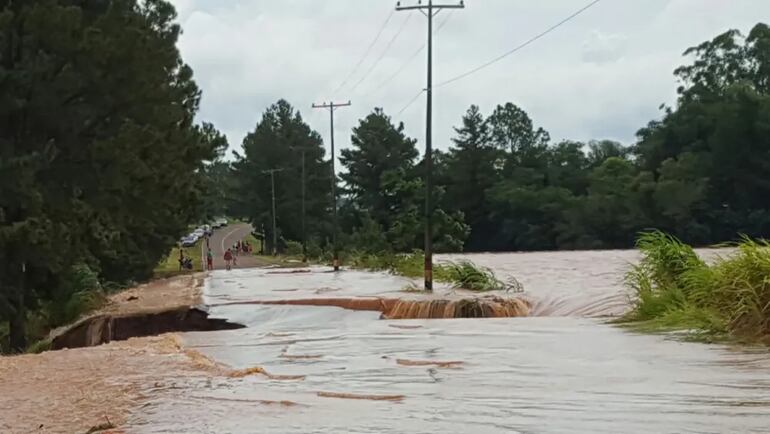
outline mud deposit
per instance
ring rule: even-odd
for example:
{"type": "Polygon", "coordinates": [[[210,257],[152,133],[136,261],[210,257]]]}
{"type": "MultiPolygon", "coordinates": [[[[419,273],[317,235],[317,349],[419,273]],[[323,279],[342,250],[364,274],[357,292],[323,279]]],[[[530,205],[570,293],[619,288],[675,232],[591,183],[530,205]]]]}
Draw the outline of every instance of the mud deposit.
{"type": "MultiPolygon", "coordinates": [[[[521,279],[536,317],[474,319],[382,320],[380,310],[352,310],[326,306],[249,304],[255,300],[322,299],[332,291],[335,298],[411,298],[400,290],[410,281],[380,273],[349,272],[334,274],[313,269],[311,273],[271,274],[256,269],[214,273],[204,291],[206,302],[214,305],[212,315],[247,325],[243,330],[183,334],[186,346],[233,368],[253,375],[229,376],[206,382],[188,381],[142,408],[130,419],[131,432],[146,433],[320,433],[363,432],[437,433],[766,433],[770,424],[770,355],[766,348],[751,349],[689,343],[667,337],[633,334],[605,324],[602,316],[621,313],[628,307],[619,280],[627,263],[636,259],[633,252],[574,252],[471,256],[474,261],[521,279]]],[[[468,295],[444,286],[437,291],[437,298],[451,299],[468,295]]]]}

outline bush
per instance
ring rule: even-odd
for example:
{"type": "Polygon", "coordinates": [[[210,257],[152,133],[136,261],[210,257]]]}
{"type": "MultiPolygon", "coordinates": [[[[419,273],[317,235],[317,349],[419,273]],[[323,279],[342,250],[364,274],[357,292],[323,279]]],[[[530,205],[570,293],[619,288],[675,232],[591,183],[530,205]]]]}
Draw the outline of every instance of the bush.
{"type": "Polygon", "coordinates": [[[288,256],[303,256],[303,245],[299,242],[290,240],[285,242],[286,246],[285,254],[288,256]]]}
{"type": "Polygon", "coordinates": [[[44,302],[42,313],[49,328],[54,328],[72,322],[82,315],[102,306],[106,299],[97,274],[85,264],[79,264],[72,267],[65,275],[60,286],[50,301],[44,302]]]}
{"type": "Polygon", "coordinates": [[[453,263],[441,264],[438,268],[436,277],[438,280],[447,281],[452,283],[459,288],[475,291],[491,291],[512,290],[518,292],[523,290],[522,285],[516,280],[512,278],[510,282],[506,283],[498,279],[492,270],[484,267],[480,267],[466,260],[453,263]]]}
{"type": "Polygon", "coordinates": [[[308,257],[316,260],[320,259],[324,256],[324,252],[317,238],[310,238],[307,244],[307,253],[308,257]]]}
{"type": "Polygon", "coordinates": [[[766,241],[754,241],[745,237],[735,245],[736,250],[727,256],[717,258],[713,265],[708,265],[697,256],[691,247],[685,245],[675,238],[659,232],[649,232],[641,235],[637,244],[643,255],[643,259],[626,274],[626,284],[633,290],[634,302],[633,310],[624,317],[625,322],[646,322],[646,330],[688,330],[711,336],[730,335],[735,338],[754,341],[770,339],[770,244],[766,241]]]}

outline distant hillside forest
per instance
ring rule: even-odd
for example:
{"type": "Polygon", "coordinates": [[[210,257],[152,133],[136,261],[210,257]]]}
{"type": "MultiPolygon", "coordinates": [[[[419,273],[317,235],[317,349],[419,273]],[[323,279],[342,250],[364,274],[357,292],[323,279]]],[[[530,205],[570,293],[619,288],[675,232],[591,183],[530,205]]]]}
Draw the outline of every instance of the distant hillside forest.
{"type": "MultiPolygon", "coordinates": [[[[759,23],[745,36],[734,29],[683,53],[692,62],[673,71],[680,84],[676,106],[663,108],[663,118],[649,122],[637,132],[638,142],[628,145],[606,140],[555,142],[515,103],[500,104],[490,113],[482,113],[477,106],[471,106],[457,124],[449,151],[435,153],[435,245],[442,251],[502,251],[621,248],[631,247],[639,231],[657,228],[695,245],[704,245],[734,240],[741,234],[765,238],[770,230],[770,27],[759,23]]],[[[284,240],[301,240],[302,156],[304,152],[307,177],[307,233],[314,250],[327,243],[331,229],[329,165],[320,134],[310,128],[291,105],[282,99],[267,109],[253,131],[243,140],[243,152],[234,163],[218,162],[216,184],[223,187],[212,204],[222,211],[245,217],[271,235],[271,186],[265,170],[278,168],[276,192],[279,237],[284,240]]],[[[422,247],[424,190],[418,141],[405,135],[403,124],[396,124],[384,110],[376,108],[351,131],[352,147],[341,151],[342,172],[339,176],[341,230],[346,248],[364,251],[407,251],[422,247]]]]}

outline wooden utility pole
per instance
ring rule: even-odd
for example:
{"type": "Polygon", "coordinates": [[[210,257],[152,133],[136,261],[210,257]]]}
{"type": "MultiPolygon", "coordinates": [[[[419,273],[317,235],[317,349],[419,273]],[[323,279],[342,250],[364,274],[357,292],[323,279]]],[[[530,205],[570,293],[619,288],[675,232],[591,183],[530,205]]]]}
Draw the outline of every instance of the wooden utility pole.
{"type": "Polygon", "coordinates": [[[263,173],[268,174],[269,172],[271,179],[272,205],[272,229],[273,243],[272,250],[273,256],[277,256],[277,240],[276,217],[276,211],[275,188],[275,173],[283,171],[285,169],[271,169],[269,170],[264,170],[263,173]]]}
{"type": "Polygon", "coordinates": [[[331,189],[333,205],[333,232],[332,236],[333,250],[333,263],[334,271],[338,271],[340,266],[339,259],[339,254],[337,242],[338,223],[337,208],[336,185],[335,158],[334,131],[334,112],[337,108],[350,106],[352,102],[348,101],[347,103],[335,103],[333,102],[318,104],[313,103],[312,108],[317,109],[328,109],[330,113],[330,123],[331,129],[330,133],[331,153],[331,189]]]}
{"type": "Polygon", "coordinates": [[[301,221],[302,237],[302,242],[303,262],[307,262],[307,246],[306,223],[306,159],[305,161],[306,152],[314,150],[316,148],[307,146],[303,147],[291,147],[292,150],[299,150],[301,153],[301,181],[302,185],[301,189],[302,203],[302,217],[301,221]]]}
{"type": "Polygon", "coordinates": [[[424,278],[425,290],[432,291],[433,285],[432,242],[433,238],[432,223],[432,148],[432,49],[433,27],[433,17],[444,9],[459,9],[464,8],[464,1],[454,5],[434,5],[432,0],[428,0],[428,5],[423,5],[419,1],[417,5],[409,6],[401,6],[401,2],[397,3],[396,11],[413,10],[418,10],[428,18],[427,68],[427,85],[426,89],[427,94],[426,135],[426,147],[424,159],[425,167],[425,187],[426,191],[425,216],[425,234],[424,245],[425,249],[424,278]]]}

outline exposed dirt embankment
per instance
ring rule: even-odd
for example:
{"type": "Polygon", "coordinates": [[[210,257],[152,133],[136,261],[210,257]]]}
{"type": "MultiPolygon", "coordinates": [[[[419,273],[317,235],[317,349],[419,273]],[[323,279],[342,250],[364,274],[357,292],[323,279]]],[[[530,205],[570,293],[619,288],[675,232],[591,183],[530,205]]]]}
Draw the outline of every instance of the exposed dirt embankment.
{"type": "Polygon", "coordinates": [[[361,311],[381,311],[383,319],[437,319],[460,318],[485,318],[518,317],[528,316],[530,312],[530,303],[523,299],[494,296],[470,297],[446,299],[440,298],[410,299],[375,298],[315,298],[236,302],[223,304],[297,305],[302,306],[328,306],[361,311]]]}
{"type": "Polygon", "coordinates": [[[222,319],[210,319],[207,312],[196,308],[182,307],[155,313],[135,313],[118,316],[107,314],[98,315],[82,320],[52,339],[51,350],[67,348],[78,348],[99,345],[113,341],[125,340],[136,337],[152,336],[172,332],[205,331],[225,330],[242,328],[242,325],[231,323],[222,319]]]}
{"type": "Polygon", "coordinates": [[[156,281],[136,287],[112,296],[109,303],[104,309],[77,322],[52,333],[51,350],[86,347],[137,337],[152,336],[171,332],[208,331],[234,329],[244,327],[219,319],[210,319],[207,312],[196,307],[200,302],[201,290],[204,274],[194,274],[156,281]]]}

